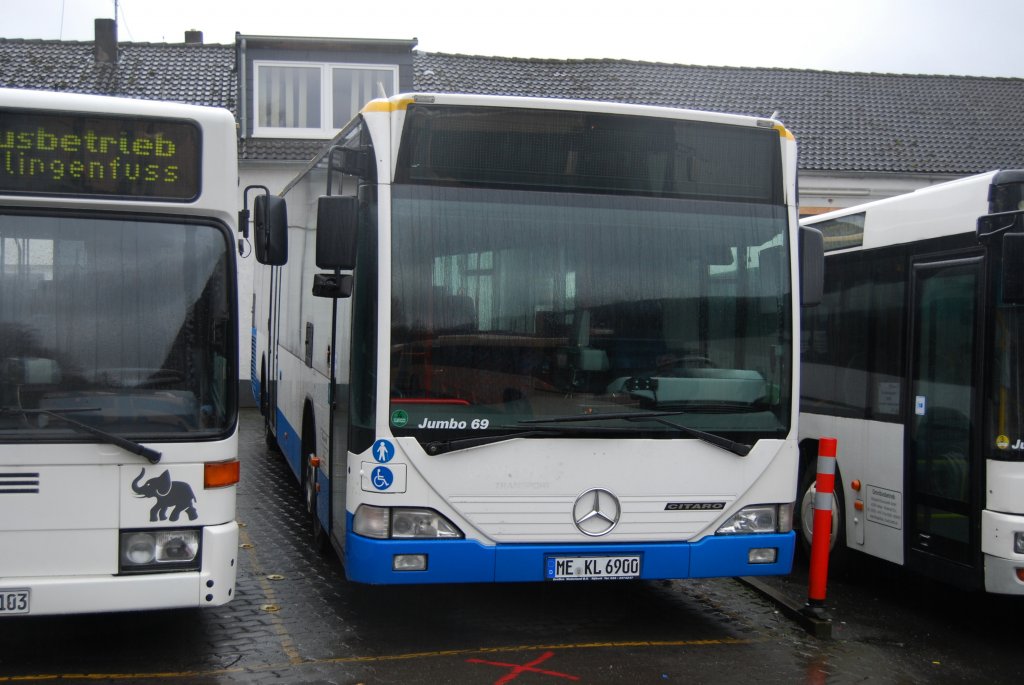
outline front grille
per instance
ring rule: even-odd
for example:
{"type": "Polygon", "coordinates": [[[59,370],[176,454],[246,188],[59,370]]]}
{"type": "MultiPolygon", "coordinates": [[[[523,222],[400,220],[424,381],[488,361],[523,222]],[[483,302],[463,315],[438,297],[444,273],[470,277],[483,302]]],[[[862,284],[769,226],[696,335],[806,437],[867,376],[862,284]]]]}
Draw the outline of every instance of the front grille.
{"type": "Polygon", "coordinates": [[[18,473],[0,472],[0,495],[25,494],[39,494],[40,478],[38,472],[24,472],[18,473]]]}

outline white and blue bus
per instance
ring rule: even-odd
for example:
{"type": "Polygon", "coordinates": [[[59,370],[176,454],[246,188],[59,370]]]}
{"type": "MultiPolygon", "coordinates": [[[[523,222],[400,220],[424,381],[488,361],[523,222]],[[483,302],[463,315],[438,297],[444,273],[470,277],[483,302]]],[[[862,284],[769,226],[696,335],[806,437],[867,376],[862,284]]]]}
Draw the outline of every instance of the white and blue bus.
{"type": "MultiPolygon", "coordinates": [[[[1024,354],[1024,170],[991,172],[803,220],[824,234],[826,250],[825,294],[822,305],[806,312],[803,331],[802,448],[813,455],[819,434],[838,438],[838,477],[833,502],[833,557],[840,559],[852,549],[949,583],[999,594],[1024,594],[1024,354]]],[[[800,518],[804,532],[812,528],[813,474],[807,472],[801,487],[800,518]]]]}
{"type": "Polygon", "coordinates": [[[0,617],[221,605],[233,598],[239,533],[234,517],[239,464],[237,457],[237,320],[234,245],[237,215],[237,151],[233,116],[224,110],[155,102],[34,91],[0,90],[0,617]]]}
{"type": "Polygon", "coordinates": [[[257,268],[253,328],[252,388],[265,416],[268,440],[279,446],[304,491],[317,540],[330,539],[352,581],[377,584],[699,577],[789,573],[795,541],[791,526],[797,468],[797,334],[801,299],[814,300],[812,276],[796,289],[799,256],[820,269],[820,237],[797,241],[794,138],[776,120],[622,104],[485,96],[421,94],[372,101],[281,194],[255,196],[257,268]]]}

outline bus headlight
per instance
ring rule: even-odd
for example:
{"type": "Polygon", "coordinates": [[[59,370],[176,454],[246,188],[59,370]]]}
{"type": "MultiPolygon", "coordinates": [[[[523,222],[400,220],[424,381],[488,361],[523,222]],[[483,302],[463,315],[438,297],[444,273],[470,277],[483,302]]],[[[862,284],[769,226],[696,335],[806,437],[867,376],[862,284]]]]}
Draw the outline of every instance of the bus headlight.
{"type": "Polygon", "coordinates": [[[201,536],[199,529],[161,529],[159,530],[123,531],[120,535],[120,562],[119,567],[121,573],[143,573],[200,570],[200,556],[201,536]]]}
{"type": "Polygon", "coordinates": [[[1015,532],[1014,537],[1014,554],[1024,554],[1024,532],[1015,532]]]}
{"type": "Polygon", "coordinates": [[[745,507],[727,520],[715,533],[719,535],[752,534],[787,532],[792,528],[792,503],[783,505],[759,505],[745,507]]]}
{"type": "Polygon", "coordinates": [[[392,510],[391,533],[391,538],[462,538],[461,532],[449,521],[437,512],[429,509],[396,508],[392,510]]]}
{"type": "Polygon", "coordinates": [[[353,532],[363,536],[380,539],[451,539],[464,537],[461,531],[445,517],[432,509],[396,507],[392,508],[360,505],[355,512],[353,524],[353,532]]]}

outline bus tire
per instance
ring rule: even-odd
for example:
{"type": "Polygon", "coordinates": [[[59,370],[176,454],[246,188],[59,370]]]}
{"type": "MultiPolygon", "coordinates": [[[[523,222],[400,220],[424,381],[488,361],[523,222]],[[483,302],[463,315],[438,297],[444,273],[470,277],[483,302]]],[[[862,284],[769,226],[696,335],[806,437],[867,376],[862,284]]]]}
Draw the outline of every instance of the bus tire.
{"type": "Polygon", "coordinates": [[[266,363],[265,359],[261,361],[260,384],[260,409],[263,419],[265,444],[275,452],[280,452],[280,448],[272,428],[270,418],[271,409],[269,405],[269,395],[266,378],[266,363]]]}
{"type": "Polygon", "coordinates": [[[317,511],[314,510],[311,516],[311,541],[313,549],[319,554],[324,554],[327,550],[327,534],[319,518],[317,511]]]}
{"type": "MultiPolygon", "coordinates": [[[[798,492],[797,513],[800,547],[809,560],[813,529],[814,509],[814,501],[816,493],[816,458],[808,459],[802,471],[798,492]]],[[[838,571],[847,564],[848,550],[846,543],[846,521],[845,500],[841,475],[837,467],[835,478],[835,485],[832,501],[832,533],[830,540],[829,567],[838,571]]]]}
{"type": "Polygon", "coordinates": [[[269,419],[266,415],[264,418],[264,440],[267,447],[276,453],[282,453],[270,423],[269,419]]]}
{"type": "Polygon", "coordinates": [[[304,491],[307,509],[311,518],[311,527],[312,547],[318,552],[322,553],[326,548],[326,535],[318,514],[317,505],[318,493],[316,489],[317,473],[317,468],[310,463],[307,456],[306,465],[306,473],[304,479],[304,491]]]}
{"type": "Polygon", "coordinates": [[[317,488],[317,477],[318,467],[313,465],[312,460],[316,452],[316,439],[315,424],[312,414],[312,409],[307,406],[303,421],[302,446],[302,457],[304,461],[302,479],[303,492],[306,509],[311,518],[311,526],[312,544],[315,551],[322,553],[326,548],[326,535],[322,524],[319,518],[317,508],[318,493],[317,488]]]}

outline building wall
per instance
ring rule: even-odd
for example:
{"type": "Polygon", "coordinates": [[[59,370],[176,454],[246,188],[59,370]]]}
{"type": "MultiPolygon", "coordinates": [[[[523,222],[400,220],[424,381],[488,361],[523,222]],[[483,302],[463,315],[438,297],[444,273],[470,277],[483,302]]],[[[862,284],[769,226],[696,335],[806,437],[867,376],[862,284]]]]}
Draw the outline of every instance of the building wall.
{"type": "MultiPolygon", "coordinates": [[[[242,406],[254,406],[250,385],[251,345],[253,290],[253,277],[257,263],[253,253],[251,231],[250,238],[237,260],[238,270],[239,332],[239,396],[242,406]]],[[[238,208],[243,208],[243,197],[245,188],[251,185],[262,185],[267,187],[272,194],[278,194],[284,186],[305,168],[306,162],[246,162],[239,160],[238,208]]],[[[250,211],[255,193],[250,191],[248,200],[250,211]]]]}
{"type": "Polygon", "coordinates": [[[957,178],[956,175],[931,174],[926,175],[904,174],[846,174],[811,171],[801,171],[799,175],[799,204],[801,217],[849,207],[902,194],[957,178]]]}

